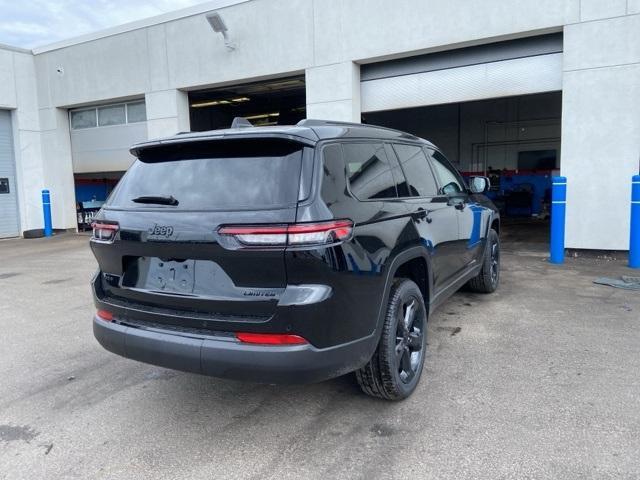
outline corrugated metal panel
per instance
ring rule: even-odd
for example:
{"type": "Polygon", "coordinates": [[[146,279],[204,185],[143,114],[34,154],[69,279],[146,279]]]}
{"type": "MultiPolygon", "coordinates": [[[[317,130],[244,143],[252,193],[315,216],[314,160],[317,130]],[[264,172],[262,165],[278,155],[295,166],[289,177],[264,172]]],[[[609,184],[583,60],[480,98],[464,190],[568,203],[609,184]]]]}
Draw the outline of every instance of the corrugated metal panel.
{"type": "Polygon", "coordinates": [[[369,64],[361,65],[361,81],[366,81],[397,76],[427,72],[480,64],[555,53],[561,53],[563,49],[563,33],[545,35],[450,50],[428,54],[369,64]]]}
{"type": "Polygon", "coordinates": [[[147,140],[147,122],[141,122],[122,125],[75,130],[71,129],[71,144],[74,173],[105,172],[126,171],[135,159],[129,152],[130,145],[147,140]]]}
{"type": "Polygon", "coordinates": [[[0,110],[0,238],[19,236],[19,224],[17,198],[15,175],[15,165],[11,124],[11,116],[9,111],[4,110],[0,110]],[[9,193],[1,193],[7,190],[7,183],[9,193]]]}
{"type": "Polygon", "coordinates": [[[362,112],[370,112],[469,101],[562,90],[562,52],[461,67],[366,81],[361,83],[362,112]]]}

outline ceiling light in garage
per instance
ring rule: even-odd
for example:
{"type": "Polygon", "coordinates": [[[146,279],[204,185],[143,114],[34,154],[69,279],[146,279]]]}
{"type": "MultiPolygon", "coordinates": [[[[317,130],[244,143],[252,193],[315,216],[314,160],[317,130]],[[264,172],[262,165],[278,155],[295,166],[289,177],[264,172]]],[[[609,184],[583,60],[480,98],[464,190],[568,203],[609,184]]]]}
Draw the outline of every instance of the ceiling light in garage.
{"type": "Polygon", "coordinates": [[[220,102],[216,100],[217,101],[210,101],[195,103],[191,104],[191,107],[196,108],[200,108],[204,107],[215,106],[220,105],[220,102]]]}
{"type": "Polygon", "coordinates": [[[250,97],[238,97],[227,100],[225,99],[214,100],[201,102],[192,103],[191,106],[193,108],[198,108],[214,106],[223,105],[227,105],[237,103],[241,103],[245,102],[250,101],[250,97]]]}
{"type": "Polygon", "coordinates": [[[272,113],[262,114],[243,117],[249,120],[255,120],[266,119],[270,117],[277,117],[281,114],[278,112],[274,112],[272,113]]]}

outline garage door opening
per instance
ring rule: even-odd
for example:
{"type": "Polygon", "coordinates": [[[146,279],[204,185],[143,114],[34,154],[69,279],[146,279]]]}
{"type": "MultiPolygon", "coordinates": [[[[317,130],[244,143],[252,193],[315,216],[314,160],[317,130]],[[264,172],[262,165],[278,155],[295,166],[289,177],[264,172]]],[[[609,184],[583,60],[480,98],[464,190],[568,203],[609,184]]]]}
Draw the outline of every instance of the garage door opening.
{"type": "Polygon", "coordinates": [[[128,152],[131,145],[147,140],[146,102],[143,98],[82,107],[69,110],[70,134],[75,186],[77,223],[80,231],[88,229],[95,215],[119,180],[136,158],[128,152]]]}
{"type": "Polygon", "coordinates": [[[294,124],[306,117],[306,97],[304,76],[299,76],[233,86],[210,90],[194,91],[189,93],[191,131],[202,131],[229,128],[235,117],[244,117],[257,126],[294,124]]]}
{"type": "Polygon", "coordinates": [[[95,215],[102,206],[125,172],[103,172],[101,173],[96,173],[74,174],[76,202],[76,209],[78,228],[81,232],[91,228],[91,224],[95,215]]]}
{"type": "Polygon", "coordinates": [[[488,194],[502,213],[504,238],[510,242],[536,243],[542,246],[547,244],[549,227],[551,176],[559,174],[561,135],[561,91],[461,103],[366,113],[362,115],[365,123],[381,125],[409,132],[429,140],[438,146],[465,176],[484,175],[490,177],[492,186],[488,194]]]}

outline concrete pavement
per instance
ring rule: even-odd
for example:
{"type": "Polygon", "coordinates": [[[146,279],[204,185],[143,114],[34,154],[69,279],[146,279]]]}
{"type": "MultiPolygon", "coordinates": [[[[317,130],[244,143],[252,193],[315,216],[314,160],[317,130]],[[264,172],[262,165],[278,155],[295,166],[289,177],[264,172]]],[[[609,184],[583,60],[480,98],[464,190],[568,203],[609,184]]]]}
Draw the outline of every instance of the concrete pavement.
{"type": "Polygon", "coordinates": [[[100,479],[299,478],[471,478],[475,479],[524,478],[640,478],[640,294],[591,284],[595,276],[633,274],[621,261],[599,262],[571,258],[565,267],[550,266],[539,254],[504,253],[502,286],[495,295],[455,294],[430,320],[426,366],[419,389],[409,400],[392,404],[363,396],[349,377],[310,386],[277,386],[246,384],[171,371],[127,360],[104,351],[93,338],[91,328],[92,304],[88,283],[96,267],[85,237],[68,234],[49,240],[0,240],[0,480],[82,478],[100,479]]]}

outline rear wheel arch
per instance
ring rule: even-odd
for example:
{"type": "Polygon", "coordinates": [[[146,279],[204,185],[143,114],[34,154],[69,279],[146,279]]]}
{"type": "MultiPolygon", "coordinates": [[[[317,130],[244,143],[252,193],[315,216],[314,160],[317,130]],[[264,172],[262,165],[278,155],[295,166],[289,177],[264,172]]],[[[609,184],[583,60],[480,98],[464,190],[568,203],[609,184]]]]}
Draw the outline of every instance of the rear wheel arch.
{"type": "Polygon", "coordinates": [[[403,273],[417,267],[418,262],[422,262],[426,271],[426,277],[422,286],[410,276],[404,278],[410,278],[418,285],[423,295],[427,311],[429,311],[429,297],[432,291],[433,280],[432,275],[431,261],[428,253],[423,246],[414,246],[397,254],[392,260],[389,265],[385,279],[385,286],[383,295],[381,298],[376,327],[375,337],[378,338],[381,333],[383,323],[386,312],[386,308],[391,289],[394,279],[403,277],[403,273]]]}
{"type": "Polygon", "coordinates": [[[404,262],[395,270],[393,278],[407,278],[413,281],[419,288],[422,294],[425,304],[428,304],[430,295],[429,276],[429,268],[426,259],[422,256],[416,256],[404,262]]]}
{"type": "Polygon", "coordinates": [[[495,230],[498,235],[500,234],[500,219],[494,217],[491,222],[490,225],[490,229],[495,230]]]}

